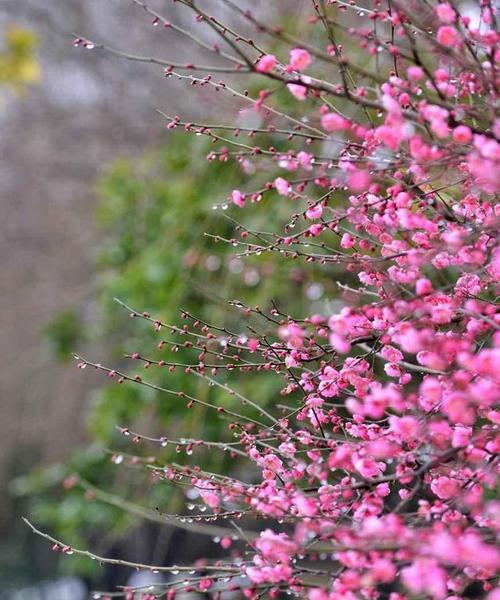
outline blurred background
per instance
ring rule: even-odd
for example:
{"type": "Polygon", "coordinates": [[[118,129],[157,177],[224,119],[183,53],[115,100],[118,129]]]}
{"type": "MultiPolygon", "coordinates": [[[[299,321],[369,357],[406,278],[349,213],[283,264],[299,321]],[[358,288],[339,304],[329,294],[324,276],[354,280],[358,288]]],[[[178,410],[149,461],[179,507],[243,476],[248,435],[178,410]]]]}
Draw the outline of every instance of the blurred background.
{"type": "MultiPolygon", "coordinates": [[[[233,187],[245,187],[249,166],[205,161],[211,147],[204,139],[167,131],[157,109],[210,123],[227,110],[226,100],[164,78],[160,67],[125,61],[104,52],[72,47],[74,34],[133,52],[185,62],[195,61],[198,53],[174,32],[152,27],[151,18],[131,2],[122,0],[3,0],[0,4],[0,259],[1,401],[0,512],[0,598],[12,600],[78,600],[100,585],[107,590],[127,582],[129,574],[74,557],[60,561],[47,543],[32,534],[19,518],[26,514],[42,528],[76,547],[91,548],[98,554],[165,564],[181,563],[218,552],[212,535],[198,536],[194,546],[191,532],[139,518],[117,506],[119,496],[138,507],[161,507],[164,512],[180,511],[181,501],[171,490],[152,485],[143,472],[117,471],[108,454],[126,447],[115,426],[134,426],[144,434],[157,435],[181,428],[185,436],[220,436],[220,424],[209,415],[189,414],[145,388],[107,385],[97,373],[77,371],[71,352],[117,367],[124,353],[154,347],[155,334],[143,323],[131,322],[126,312],[112,300],[116,296],[140,311],[146,310],[168,322],[179,322],[179,308],[244,331],[238,317],[225,302],[234,298],[261,305],[272,298],[285,309],[301,314],[301,298],[320,310],[335,301],[334,268],[316,274],[314,268],[278,263],[272,255],[242,261],[233,251],[203,236],[206,231],[230,236],[233,225],[211,206],[225,201],[233,187]]],[[[169,378],[169,384],[223,404],[228,399],[178,371],[169,378]]],[[[243,383],[244,391],[267,403],[279,392],[275,382],[260,374],[243,383]]],[[[254,209],[246,222],[260,228],[284,221],[286,214],[277,202],[264,210],[254,209]]],[[[192,27],[193,15],[176,9],[168,2],[150,3],[187,28],[192,27]]],[[[301,35],[300,2],[287,2],[287,20],[292,32],[301,35]]],[[[259,125],[256,112],[231,110],[239,124],[259,125]]],[[[268,3],[252,2],[254,9],[273,19],[268,3]]],[[[256,174],[255,190],[270,174],[256,174]]],[[[208,465],[221,457],[203,456],[197,458],[208,465]]],[[[193,355],[181,350],[178,360],[193,360],[193,355]]],[[[294,102],[285,92],[282,103],[294,102]]]]}
{"type": "MultiPolygon", "coordinates": [[[[1,353],[3,367],[0,376],[1,421],[0,486],[2,493],[0,516],[0,578],[3,594],[10,598],[14,590],[60,578],[46,544],[40,545],[21,523],[20,514],[29,507],[12,494],[11,481],[39,465],[49,465],[68,457],[75,448],[88,441],[85,424],[89,399],[99,380],[81,376],[71,364],[57,362],[57,354],[66,359],[82,323],[91,322],[95,304],[95,265],[102,237],[94,217],[98,200],[95,187],[103,168],[120,155],[136,157],[160,140],[163,132],[154,113],[153,98],[167,98],[165,82],[147,67],[122,63],[94,53],[85,54],[72,47],[72,31],[120,37],[126,29],[128,38],[140,44],[142,19],[132,19],[133,7],[127,3],[64,1],[31,2],[15,0],[0,3],[0,117],[1,195],[0,258],[1,286],[1,353]],[[56,344],[67,346],[54,352],[44,334],[48,325],[56,344]],[[129,85],[139,75],[144,85],[129,85]]],[[[78,587],[69,592],[68,598],[78,598],[78,587]]],[[[56,592],[47,597],[59,598],[56,592]]]]}

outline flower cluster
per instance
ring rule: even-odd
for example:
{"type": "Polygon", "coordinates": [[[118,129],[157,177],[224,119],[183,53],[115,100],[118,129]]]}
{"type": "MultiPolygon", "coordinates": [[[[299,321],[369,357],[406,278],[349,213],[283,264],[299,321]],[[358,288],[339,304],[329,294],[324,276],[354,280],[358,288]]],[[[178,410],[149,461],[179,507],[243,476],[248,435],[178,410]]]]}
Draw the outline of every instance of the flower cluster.
{"type": "MultiPolygon", "coordinates": [[[[247,460],[248,477],[205,473],[202,467],[158,464],[153,468],[157,480],[191,485],[209,511],[209,519],[235,518],[239,549],[222,537],[227,559],[212,563],[202,578],[171,583],[154,598],[185,589],[242,589],[247,598],[276,597],[282,590],[312,600],[402,600],[419,596],[439,600],[482,596],[498,600],[494,585],[500,564],[500,552],[495,545],[500,525],[500,503],[492,494],[498,484],[500,349],[500,313],[495,302],[500,274],[497,195],[500,190],[500,120],[495,111],[498,103],[500,43],[494,2],[461,3],[377,0],[367,3],[314,0],[303,26],[312,29],[301,45],[281,27],[273,27],[231,1],[226,3],[241,22],[281,43],[269,54],[251,37],[237,36],[215,16],[209,16],[190,2],[181,2],[225,41],[226,51],[216,50],[228,71],[246,79],[254,72],[260,85],[256,98],[213,76],[220,66],[199,77],[168,64],[166,74],[238,100],[240,113],[253,111],[253,124],[206,125],[168,116],[168,127],[210,137],[216,145],[208,160],[236,160],[248,175],[248,190],[229,190],[223,208],[232,203],[235,219],[260,202],[289,206],[289,221],[276,231],[252,231],[241,218],[231,242],[245,257],[275,251],[285,260],[311,262],[336,274],[342,301],[309,314],[289,316],[274,306],[268,311],[234,303],[243,315],[263,324],[248,337],[186,314],[184,327],[170,326],[132,309],[132,316],[145,318],[202,353],[185,371],[227,391],[232,403],[219,407],[172,389],[164,392],[185,400],[189,409],[203,403],[230,421],[231,442],[176,441],[180,449],[207,446],[247,460]],[[283,381],[282,397],[271,408],[238,392],[223,378],[228,371],[247,373],[272,372],[283,381]]],[[[135,353],[131,358],[147,367],[179,368],[174,363],[135,353]]],[[[144,378],[93,365],[119,381],[148,385],[144,378]]]]}

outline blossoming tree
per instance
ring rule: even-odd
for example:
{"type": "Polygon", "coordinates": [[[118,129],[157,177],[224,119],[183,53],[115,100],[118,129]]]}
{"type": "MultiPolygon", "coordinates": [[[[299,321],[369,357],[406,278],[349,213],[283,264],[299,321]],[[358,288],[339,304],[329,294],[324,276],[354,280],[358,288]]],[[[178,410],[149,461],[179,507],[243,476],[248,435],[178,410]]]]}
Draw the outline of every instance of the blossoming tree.
{"type": "Polygon", "coordinates": [[[249,177],[245,189],[230,190],[218,209],[230,209],[235,236],[217,241],[232,244],[243,257],[275,252],[283,259],[336,267],[344,306],[332,312],[288,316],[272,303],[268,309],[231,302],[248,321],[247,331],[233,331],[184,313],[185,324],[173,325],[126,306],[132,316],[150,322],[159,334],[158,350],[130,353],[135,369],[123,372],[78,357],[80,368],[95,367],[119,383],[148,386],[147,368],[180,369],[228,392],[228,404],[217,406],[177,389],[160,390],[193,412],[202,404],[221,417],[221,440],[155,438],[123,428],[122,433],[137,442],[173,444],[188,458],[183,464],[116,454],[111,460],[149,468],[154,482],[187,487],[200,503],[171,518],[216,531],[222,521],[228,533],[218,538],[226,557],[181,567],[130,563],[71,548],[45,534],[62,553],[82,553],[105,562],[182,575],[154,589],[122,589],[111,594],[128,598],[173,598],[177,591],[198,590],[220,595],[225,590],[241,590],[247,598],[277,597],[282,592],[315,600],[433,598],[498,597],[494,590],[500,559],[496,544],[500,505],[493,497],[497,481],[500,316],[495,302],[500,269],[496,197],[500,189],[500,120],[496,115],[499,82],[496,8],[491,1],[374,0],[370,2],[314,0],[303,4],[301,40],[278,23],[274,25],[232,0],[217,1],[218,12],[208,14],[192,0],[178,0],[179,8],[193,11],[196,23],[190,31],[172,23],[140,0],[134,0],[157,25],[189,37],[214,57],[214,65],[172,64],[167,60],[135,56],[79,38],[75,44],[165,66],[166,75],[203,89],[205,101],[225,95],[233,100],[240,119],[218,124],[190,123],[189,115],[165,116],[169,128],[209,137],[215,143],[208,160],[237,161],[249,177]],[[226,381],[228,371],[256,379],[263,370],[283,380],[281,395],[272,408],[244,395],[226,381]],[[245,214],[255,203],[286,204],[290,217],[275,230],[257,232],[245,225],[245,214]],[[206,472],[195,460],[199,447],[246,459],[248,476],[206,472]],[[179,366],[170,353],[182,345],[194,351],[192,364],[179,366]],[[251,75],[259,86],[256,96],[246,90],[251,75]],[[258,117],[247,126],[249,112],[258,117]]]}

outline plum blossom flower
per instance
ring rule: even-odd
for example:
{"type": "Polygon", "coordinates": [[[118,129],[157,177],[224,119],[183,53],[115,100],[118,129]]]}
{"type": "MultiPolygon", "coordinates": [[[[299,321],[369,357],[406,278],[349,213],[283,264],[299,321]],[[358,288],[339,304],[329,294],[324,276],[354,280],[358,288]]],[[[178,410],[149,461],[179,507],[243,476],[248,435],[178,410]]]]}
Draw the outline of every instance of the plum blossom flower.
{"type": "Polygon", "coordinates": [[[278,193],[283,196],[288,196],[290,193],[292,188],[288,181],[281,177],[279,177],[274,180],[274,185],[278,193]]]}
{"type": "Polygon", "coordinates": [[[470,142],[472,138],[472,133],[470,127],[463,125],[461,125],[453,129],[452,135],[454,140],[455,141],[461,144],[466,144],[470,142]]]}
{"type": "Polygon", "coordinates": [[[321,124],[324,130],[328,132],[332,132],[340,130],[344,130],[349,129],[350,123],[347,119],[336,113],[331,112],[326,114],[322,116],[321,120],[321,124]]]}
{"type": "Polygon", "coordinates": [[[437,41],[444,46],[451,47],[457,47],[461,45],[461,40],[459,32],[452,26],[447,25],[439,27],[437,34],[437,41]]]}
{"type": "Polygon", "coordinates": [[[432,284],[432,282],[427,278],[421,278],[416,281],[415,286],[415,290],[418,295],[425,295],[431,293],[433,289],[432,284]]]}
{"type": "Polygon", "coordinates": [[[312,170],[312,166],[314,157],[313,155],[304,151],[300,151],[297,155],[297,159],[301,167],[308,171],[312,170]]]}
{"type": "Polygon", "coordinates": [[[371,181],[371,177],[368,171],[359,169],[355,169],[348,173],[348,185],[351,190],[355,192],[361,192],[365,191],[369,188],[371,181]]]}
{"type": "Polygon", "coordinates": [[[475,296],[480,293],[482,288],[482,284],[479,276],[475,274],[470,274],[468,273],[461,276],[457,281],[455,287],[456,292],[462,295],[466,295],[475,296]]]}
{"type": "Polygon", "coordinates": [[[280,562],[287,563],[298,550],[298,545],[284,533],[276,534],[270,529],[266,529],[260,533],[260,536],[255,543],[256,547],[265,558],[275,562],[280,562]]]}
{"type": "Polygon", "coordinates": [[[442,23],[449,24],[453,23],[456,19],[456,14],[454,10],[450,4],[445,2],[437,5],[435,8],[436,13],[439,19],[442,23]]]}
{"type": "Polygon", "coordinates": [[[442,476],[435,479],[431,482],[431,489],[439,498],[444,499],[449,499],[455,497],[458,493],[460,489],[460,486],[458,481],[452,478],[446,476],[442,476]]]}
{"type": "Polygon", "coordinates": [[[299,494],[294,495],[294,503],[296,508],[299,515],[304,516],[311,517],[316,515],[318,511],[317,504],[315,500],[304,495],[299,493],[299,494]]]}
{"type": "Polygon", "coordinates": [[[213,584],[213,580],[209,578],[205,578],[201,579],[198,585],[201,592],[205,592],[209,590],[212,586],[213,584]]]}
{"type": "Polygon", "coordinates": [[[310,53],[306,50],[302,48],[295,48],[290,51],[290,59],[289,66],[291,70],[303,71],[309,67],[312,61],[310,53]]]}
{"type": "Polygon", "coordinates": [[[320,382],[318,386],[318,390],[321,394],[323,396],[327,398],[336,397],[338,391],[337,381],[340,373],[330,366],[326,366],[322,373],[319,375],[320,382]]]}
{"type": "Polygon", "coordinates": [[[306,99],[308,90],[307,91],[307,87],[299,84],[289,83],[291,84],[287,84],[287,87],[291,94],[298,100],[302,101],[306,99]]]}
{"type": "Polygon", "coordinates": [[[266,566],[266,565],[255,567],[247,567],[245,570],[247,575],[251,581],[257,584],[268,583],[276,584],[282,581],[287,581],[292,575],[292,568],[288,565],[279,564],[272,566],[266,566]]]}
{"type": "Polygon", "coordinates": [[[373,460],[369,458],[358,458],[353,461],[354,468],[365,478],[370,478],[377,477],[381,472],[379,465],[373,460]]]}
{"type": "Polygon", "coordinates": [[[269,73],[277,66],[278,62],[275,56],[271,54],[269,54],[261,57],[257,63],[256,70],[261,73],[269,73]]]}
{"type": "Polygon", "coordinates": [[[317,204],[315,205],[310,207],[306,210],[305,214],[307,218],[312,219],[316,219],[321,217],[323,213],[323,208],[321,204],[317,204]]]}
{"type": "Polygon", "coordinates": [[[348,249],[353,247],[355,243],[355,242],[354,238],[348,233],[344,233],[341,239],[340,246],[345,249],[348,249]]]}
{"type": "Polygon", "coordinates": [[[407,441],[417,438],[420,430],[420,425],[417,419],[411,416],[405,416],[399,417],[392,414],[389,418],[390,429],[397,434],[402,440],[407,441]]]}
{"type": "Polygon", "coordinates": [[[305,337],[306,333],[303,328],[293,322],[291,322],[286,325],[281,327],[278,332],[281,339],[285,340],[287,343],[289,348],[296,349],[300,349],[303,344],[303,338],[305,337]]]}
{"type": "Polygon", "coordinates": [[[422,68],[421,67],[412,65],[413,66],[408,67],[407,71],[406,72],[409,79],[413,81],[417,81],[421,80],[424,76],[424,72],[422,68]]]}
{"type": "Polygon", "coordinates": [[[445,570],[439,566],[436,560],[425,558],[418,558],[409,566],[402,569],[401,576],[404,585],[414,594],[428,594],[435,600],[441,600],[447,596],[447,579],[445,570]]]}
{"type": "Polygon", "coordinates": [[[464,426],[457,425],[454,429],[452,440],[452,446],[455,448],[466,447],[472,435],[472,428],[464,426]]]}
{"type": "Polygon", "coordinates": [[[378,583],[389,583],[393,581],[396,577],[397,571],[395,566],[390,560],[386,559],[379,559],[374,561],[369,570],[369,577],[374,579],[373,580],[378,583]]]}
{"type": "Polygon", "coordinates": [[[215,485],[209,481],[205,480],[198,480],[196,483],[196,488],[205,504],[214,510],[220,506],[220,498],[215,485]]]}
{"type": "Polygon", "coordinates": [[[234,204],[239,207],[243,207],[245,204],[245,197],[240,190],[233,190],[231,197],[234,204]]]}
{"type": "MultiPolygon", "coordinates": [[[[497,600],[491,589],[500,558],[493,542],[500,528],[500,502],[490,499],[499,482],[493,458],[500,452],[498,394],[500,379],[500,314],[493,302],[500,278],[500,251],[497,238],[500,183],[500,119],[494,116],[499,39],[491,1],[477,2],[478,15],[469,14],[464,2],[436,0],[425,16],[425,35],[415,35],[409,47],[404,35],[417,27],[419,2],[408,2],[408,10],[348,11],[341,45],[327,44],[317,65],[298,41],[285,65],[272,54],[263,54],[250,69],[245,59],[219,68],[233,72],[227,84],[223,75],[190,78],[192,83],[246,106],[238,110],[238,120],[205,126],[170,117],[167,127],[209,136],[216,145],[206,158],[219,164],[234,159],[251,192],[229,191],[228,202],[240,207],[265,199],[249,225],[231,223],[247,253],[252,255],[256,236],[267,246],[257,268],[282,294],[266,310],[235,303],[252,336],[235,333],[245,327],[231,322],[229,330],[187,317],[184,329],[171,331],[186,341],[174,342],[192,362],[185,370],[220,385],[228,399],[201,402],[223,416],[234,442],[181,441],[179,452],[197,445],[249,459],[251,470],[239,480],[238,469],[212,476],[187,461],[155,470],[157,478],[191,484],[213,517],[221,516],[221,506],[242,515],[250,510],[258,529],[243,560],[228,536],[219,541],[236,576],[238,569],[248,580],[235,582],[248,600],[264,594],[275,600],[282,589],[315,600],[374,600],[389,589],[389,600],[419,597],[435,600],[456,600],[475,588],[497,600]],[[298,561],[316,540],[342,567],[317,578],[298,561]],[[350,80],[350,69],[324,81],[329,56],[334,70],[342,66],[354,44],[358,51],[356,83],[350,80]],[[267,73],[276,85],[268,89],[245,81],[239,90],[237,70],[244,78],[267,73]],[[231,379],[246,374],[263,373],[243,391],[231,379]],[[272,255],[296,265],[284,274],[271,259],[272,255]],[[270,206],[266,198],[279,195],[291,199],[270,206]],[[288,305],[289,295],[304,293],[303,301],[288,305]],[[383,48],[394,60],[373,60],[383,48]],[[316,65],[315,76],[303,73],[316,65]],[[315,276],[325,268],[321,283],[315,276]]],[[[247,43],[213,21],[235,51],[247,43]]],[[[191,589],[213,590],[211,575],[201,575],[191,589]]],[[[198,400],[179,391],[178,398],[196,411],[198,400]]],[[[130,379],[107,369],[113,382],[130,379]]],[[[246,283],[255,271],[249,264],[243,271],[246,283]]],[[[180,363],[157,362],[173,371],[180,363]]],[[[313,15],[307,27],[324,24],[313,15]]],[[[139,361],[143,357],[136,351],[129,358],[139,361]]]]}
{"type": "Polygon", "coordinates": [[[247,342],[247,346],[250,352],[256,352],[259,347],[260,343],[258,339],[254,338],[250,338],[247,342]]]}
{"type": "Polygon", "coordinates": [[[390,345],[386,345],[381,349],[380,353],[383,358],[391,362],[398,362],[402,361],[404,357],[401,351],[390,345]]]}

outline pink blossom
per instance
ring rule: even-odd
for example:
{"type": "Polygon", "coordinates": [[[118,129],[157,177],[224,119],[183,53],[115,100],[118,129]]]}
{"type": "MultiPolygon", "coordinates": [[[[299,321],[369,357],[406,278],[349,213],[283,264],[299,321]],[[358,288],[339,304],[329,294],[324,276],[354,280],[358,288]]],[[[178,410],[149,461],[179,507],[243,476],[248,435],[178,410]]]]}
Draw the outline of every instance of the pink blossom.
{"type": "Polygon", "coordinates": [[[321,125],[325,131],[330,132],[349,129],[350,123],[347,119],[336,113],[328,113],[323,115],[321,119],[321,125]]]}
{"type": "Polygon", "coordinates": [[[439,27],[437,34],[437,41],[444,46],[451,47],[456,47],[461,44],[461,40],[459,32],[452,26],[447,25],[439,27]]]}
{"type": "Polygon", "coordinates": [[[353,463],[355,468],[362,476],[366,478],[370,478],[378,476],[381,472],[379,467],[376,462],[371,459],[367,458],[357,458],[353,463]]]}
{"type": "Polygon", "coordinates": [[[259,347],[259,340],[255,338],[250,338],[247,343],[248,348],[250,351],[251,352],[255,352],[259,347]]]}
{"type": "Polygon", "coordinates": [[[490,193],[496,193],[500,192],[500,182],[497,173],[499,160],[494,161],[488,159],[480,154],[479,152],[473,151],[467,156],[467,164],[470,174],[475,178],[475,183],[480,189],[490,193]]]}
{"type": "Polygon", "coordinates": [[[308,171],[312,169],[312,167],[314,156],[311,154],[304,151],[300,151],[297,155],[297,159],[301,167],[308,171]]]}
{"type": "MultiPolygon", "coordinates": [[[[458,600],[465,594],[491,594],[500,556],[494,544],[500,530],[500,503],[491,497],[498,486],[500,349],[500,312],[495,304],[500,278],[498,235],[500,177],[500,119],[496,117],[495,79],[500,52],[492,2],[478,2],[478,14],[471,17],[464,1],[436,0],[420,16],[418,0],[387,9],[387,2],[364,3],[374,11],[335,9],[331,0],[332,33],[342,32],[340,43],[319,43],[316,61],[298,40],[287,65],[265,53],[251,69],[239,52],[274,45],[270,32],[285,42],[291,34],[284,21],[238,32],[237,21],[224,30],[224,11],[207,19],[228,43],[212,45],[221,65],[201,75],[203,60],[185,64],[193,75],[178,75],[198,98],[177,109],[189,113],[190,104],[204,106],[194,124],[188,114],[169,118],[167,127],[206,137],[214,145],[206,157],[211,164],[232,163],[237,172],[226,176],[249,192],[229,189],[229,202],[241,207],[251,202],[257,210],[223,226],[222,238],[237,247],[238,257],[226,256],[223,263],[246,289],[260,279],[268,282],[273,300],[242,288],[242,301],[231,302],[231,312],[210,318],[208,305],[201,320],[184,313],[182,326],[167,326],[147,313],[141,315],[170,340],[158,340],[159,361],[146,359],[135,348],[130,355],[135,371],[142,364],[145,374],[126,376],[96,364],[113,382],[157,386],[177,369],[215,387],[186,392],[174,381],[164,389],[174,406],[194,412],[187,424],[211,412],[224,432],[217,440],[217,427],[200,427],[200,440],[183,439],[176,429],[180,416],[169,423],[180,457],[157,455],[152,482],[170,481],[204,504],[188,521],[223,517],[253,519],[248,544],[232,548],[230,536],[219,541],[227,554],[219,570],[246,578],[216,583],[221,592],[237,586],[248,600],[264,595],[275,600],[282,591],[316,600],[403,600],[414,598],[458,600]],[[220,452],[222,471],[213,473],[220,452]],[[270,76],[254,78],[253,70],[270,76]],[[273,202],[279,194],[290,201],[273,202]]],[[[201,563],[195,565],[191,589],[212,592],[214,579],[201,563]]],[[[204,243],[195,244],[184,256],[186,270],[206,264],[204,243]]],[[[323,20],[311,12],[305,23],[309,40],[324,39],[323,20]]],[[[221,269],[209,281],[222,290],[233,285],[221,269]]],[[[130,451],[128,463],[145,467],[130,451]]],[[[166,75],[175,79],[178,70],[167,66],[166,75]]],[[[71,548],[57,544],[53,550],[70,553],[71,548]]],[[[111,461],[118,465],[125,457],[114,454],[111,461]]]]}
{"type": "Polygon", "coordinates": [[[256,70],[261,73],[268,73],[274,69],[278,63],[278,62],[275,56],[271,54],[267,54],[260,58],[256,66],[256,70]]]}
{"type": "Polygon", "coordinates": [[[463,447],[467,445],[472,435],[472,428],[459,425],[454,428],[452,440],[452,446],[456,448],[463,447]]]}
{"type": "Polygon", "coordinates": [[[418,66],[410,66],[407,70],[407,75],[409,79],[413,81],[417,81],[421,80],[424,76],[424,72],[422,68],[418,66]]]}
{"type": "Polygon", "coordinates": [[[291,83],[286,85],[291,94],[298,100],[302,101],[306,99],[307,95],[307,87],[299,84],[295,84],[291,83]]]}
{"type": "Polygon", "coordinates": [[[388,113],[392,113],[398,116],[398,118],[401,113],[401,107],[398,101],[389,94],[384,94],[381,101],[383,106],[388,113]]]}
{"type": "Polygon", "coordinates": [[[334,332],[332,332],[329,337],[329,341],[332,346],[336,351],[344,354],[350,351],[351,345],[349,341],[345,337],[334,332]]]}
{"type": "Polygon", "coordinates": [[[460,488],[459,484],[456,480],[445,476],[434,479],[431,483],[431,489],[439,498],[444,499],[449,499],[455,497],[458,493],[460,488]]]}
{"type": "Polygon", "coordinates": [[[298,549],[298,545],[284,533],[276,534],[271,529],[267,529],[260,533],[260,536],[255,543],[256,547],[265,558],[275,562],[288,562],[298,549]]]}
{"type": "Polygon", "coordinates": [[[410,95],[406,93],[404,93],[399,96],[399,101],[400,105],[404,107],[408,107],[410,103],[411,99],[410,100],[410,95]]]}
{"type": "Polygon", "coordinates": [[[281,177],[279,177],[274,180],[274,184],[275,188],[280,195],[284,196],[288,196],[290,193],[292,188],[288,181],[281,177]]]}
{"type": "Polygon", "coordinates": [[[310,65],[312,60],[311,56],[307,50],[300,48],[295,48],[290,51],[290,59],[289,66],[292,70],[301,71],[307,69],[310,65]]]}
{"type": "Polygon", "coordinates": [[[450,24],[454,22],[456,18],[456,14],[453,8],[447,2],[438,4],[435,8],[436,13],[440,21],[447,24],[450,24]]]}
{"type": "Polygon", "coordinates": [[[386,559],[378,559],[371,565],[370,570],[370,576],[378,583],[389,583],[395,579],[397,571],[395,566],[390,560],[386,559]]]}
{"type": "Polygon", "coordinates": [[[291,322],[284,326],[280,327],[278,332],[280,337],[286,341],[290,348],[296,349],[300,349],[303,343],[303,339],[305,335],[305,330],[295,323],[291,322]]]}
{"type": "Polygon", "coordinates": [[[205,592],[207,591],[212,587],[213,583],[212,579],[208,578],[205,578],[201,579],[198,585],[201,592],[205,592]]]}
{"type": "Polygon", "coordinates": [[[432,442],[437,448],[441,449],[449,446],[453,431],[448,422],[444,420],[436,420],[429,423],[429,437],[432,442]]]}
{"type": "Polygon", "coordinates": [[[474,274],[463,274],[457,281],[455,287],[455,291],[460,294],[474,296],[478,295],[481,291],[482,287],[481,281],[478,275],[474,274]]]}
{"type": "Polygon", "coordinates": [[[257,462],[265,469],[274,473],[281,471],[283,467],[282,461],[273,453],[269,453],[259,458],[257,462]]]}
{"type": "Polygon", "coordinates": [[[454,424],[471,425],[473,424],[476,417],[474,411],[465,395],[457,391],[458,392],[447,393],[442,404],[442,411],[448,418],[450,422],[454,424]]]}
{"type": "Polygon", "coordinates": [[[291,566],[283,564],[278,564],[273,566],[267,566],[247,567],[245,570],[247,575],[251,581],[257,584],[268,583],[278,583],[282,581],[286,581],[292,576],[292,570],[291,566]]]}
{"type": "Polygon", "coordinates": [[[409,416],[398,417],[393,415],[389,418],[390,428],[391,430],[400,436],[402,440],[406,441],[417,438],[420,430],[420,425],[417,419],[413,417],[409,416]]]}
{"type": "Polygon", "coordinates": [[[318,390],[321,394],[323,396],[327,398],[331,398],[336,396],[338,392],[337,382],[339,375],[338,371],[329,366],[327,366],[319,376],[320,382],[318,386],[318,390]]]}
{"type": "Polygon", "coordinates": [[[197,489],[201,497],[205,504],[211,508],[215,509],[220,506],[220,500],[219,496],[216,491],[215,485],[208,481],[198,481],[197,484],[197,489]]]}
{"type": "Polygon", "coordinates": [[[354,247],[355,241],[354,239],[350,234],[346,233],[342,236],[340,244],[342,248],[347,249],[354,247]]]}
{"type": "Polygon", "coordinates": [[[447,593],[446,581],[447,581],[446,573],[433,559],[419,558],[412,563],[411,566],[403,568],[401,572],[401,577],[404,584],[412,594],[419,594],[423,593],[428,594],[435,600],[440,600],[446,597],[447,593]]]}
{"type": "Polygon", "coordinates": [[[309,498],[301,494],[296,494],[294,497],[294,503],[297,509],[298,514],[302,516],[312,517],[316,515],[318,510],[316,502],[313,498],[309,498]]]}
{"type": "Polygon", "coordinates": [[[431,293],[433,289],[432,284],[432,283],[429,279],[425,278],[421,278],[416,281],[415,286],[415,290],[418,295],[425,295],[431,293]]]}
{"type": "Polygon", "coordinates": [[[462,144],[466,144],[470,142],[472,138],[472,133],[469,127],[464,125],[461,125],[453,129],[453,137],[454,141],[462,144]]]}
{"type": "Polygon", "coordinates": [[[402,121],[389,126],[390,125],[381,125],[375,129],[375,135],[376,139],[392,150],[397,150],[405,138],[406,134],[402,121]]]}
{"type": "Polygon", "coordinates": [[[390,488],[388,484],[389,483],[382,483],[377,485],[375,489],[378,496],[383,497],[387,497],[390,493],[390,488]]]}
{"type": "Polygon", "coordinates": [[[245,203],[245,196],[239,191],[241,190],[233,190],[232,195],[232,201],[235,205],[239,207],[243,207],[245,203]]]}
{"type": "Polygon", "coordinates": [[[384,366],[384,370],[387,375],[391,377],[400,377],[403,373],[403,372],[399,366],[395,363],[386,363],[384,366]]]}
{"type": "Polygon", "coordinates": [[[316,205],[309,207],[306,211],[306,217],[310,219],[315,219],[320,218],[323,212],[323,208],[321,204],[316,204],[316,205]]]}
{"type": "Polygon", "coordinates": [[[323,225],[319,223],[318,223],[311,225],[309,228],[309,233],[314,237],[320,235],[323,229],[323,225]]]}
{"type": "Polygon", "coordinates": [[[371,178],[369,172],[364,170],[360,170],[356,169],[348,173],[348,185],[351,190],[355,192],[360,192],[364,191],[368,189],[371,182],[371,178]]]}
{"type": "Polygon", "coordinates": [[[386,345],[381,349],[380,353],[383,358],[391,362],[398,362],[402,361],[404,357],[401,351],[394,347],[390,345],[386,345]]]}
{"type": "MultiPolygon", "coordinates": [[[[324,589],[320,588],[311,588],[308,593],[308,599],[311,600],[330,600],[330,596],[328,592],[324,589]]],[[[496,598],[488,598],[488,600],[499,600],[496,598]]]]}
{"type": "Polygon", "coordinates": [[[484,376],[490,377],[498,381],[500,369],[500,348],[486,348],[479,352],[473,362],[474,366],[472,367],[479,373],[484,376]]]}
{"type": "Polygon", "coordinates": [[[394,385],[386,385],[388,386],[374,388],[364,399],[364,413],[374,419],[379,419],[383,417],[386,409],[392,406],[397,406],[401,399],[401,395],[394,385]]]}

